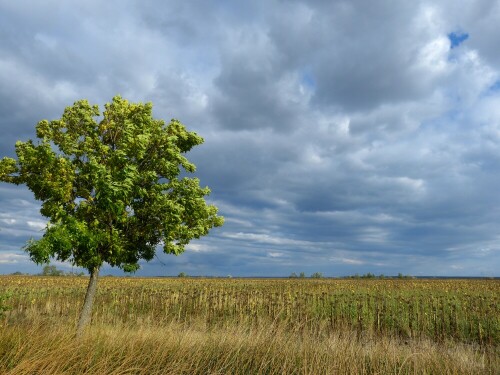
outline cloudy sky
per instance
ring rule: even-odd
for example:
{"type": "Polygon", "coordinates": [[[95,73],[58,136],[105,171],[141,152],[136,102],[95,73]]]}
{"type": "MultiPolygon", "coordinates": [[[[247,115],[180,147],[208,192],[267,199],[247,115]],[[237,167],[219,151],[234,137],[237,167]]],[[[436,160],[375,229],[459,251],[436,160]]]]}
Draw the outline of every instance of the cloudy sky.
{"type": "MultiPolygon", "coordinates": [[[[143,264],[137,275],[176,275],[181,271],[192,275],[287,276],[292,272],[321,272],[327,276],[369,273],[427,275],[500,276],[500,0],[426,1],[300,1],[270,0],[238,1],[126,1],[0,0],[0,156],[14,156],[14,142],[35,137],[34,127],[39,120],[59,118],[64,108],[82,97],[101,106],[118,93],[131,101],[152,102],[156,118],[176,118],[205,138],[205,143],[187,156],[198,166],[197,176],[213,190],[210,198],[226,219],[225,227],[214,229],[209,236],[192,243],[182,256],[158,254],[158,258],[143,264]]],[[[21,248],[30,237],[39,237],[46,223],[28,189],[0,183],[0,273],[39,272],[21,248]]]]}

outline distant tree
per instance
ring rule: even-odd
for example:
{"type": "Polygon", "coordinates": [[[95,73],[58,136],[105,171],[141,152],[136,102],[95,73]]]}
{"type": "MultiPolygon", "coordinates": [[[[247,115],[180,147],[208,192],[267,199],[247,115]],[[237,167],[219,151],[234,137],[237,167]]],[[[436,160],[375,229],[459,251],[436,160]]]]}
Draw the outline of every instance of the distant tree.
{"type": "Polygon", "coordinates": [[[45,265],[42,270],[42,275],[45,276],[59,276],[64,275],[64,271],[60,270],[57,269],[55,265],[45,265]]]}
{"type": "Polygon", "coordinates": [[[311,277],[312,278],[322,278],[323,276],[321,272],[316,272],[312,274],[311,277]]]}
{"type": "Polygon", "coordinates": [[[292,272],[289,277],[290,278],[297,278],[298,277],[296,273],[294,272],[292,272]]]}
{"type": "Polygon", "coordinates": [[[137,270],[141,259],[150,260],[154,257],[157,245],[163,244],[164,253],[179,255],[191,240],[206,235],[211,228],[223,225],[223,218],[217,215],[217,207],[206,204],[204,197],[210,193],[209,187],[200,187],[199,179],[178,176],[195,171],[195,166],[183,155],[194,147],[203,143],[203,139],[194,132],[188,132],[179,121],[173,120],[167,125],[161,120],[152,118],[152,104],[133,104],[116,95],[101,114],[98,107],[82,99],[66,109],[60,119],[51,121],[43,120],[36,125],[36,134],[39,140],[36,144],[31,140],[16,143],[17,160],[10,158],[0,159],[0,181],[26,185],[42,203],[41,214],[50,219],[42,239],[29,241],[25,248],[32,260],[39,264],[48,263],[51,257],[87,269],[90,275],[89,282],[77,329],[79,337],[90,319],[100,269],[104,262],[130,272],[137,270]]]}
{"type": "Polygon", "coordinates": [[[185,272],[180,272],[178,275],[179,278],[184,278],[188,276],[185,272]]]}
{"type": "Polygon", "coordinates": [[[85,276],[85,273],[82,271],[78,272],[74,271],[76,272],[71,271],[73,272],[69,272],[65,274],[68,276],[73,276],[78,277],[85,276]]]}
{"type": "Polygon", "coordinates": [[[304,272],[300,272],[299,277],[300,278],[305,278],[306,276],[304,272]]]}

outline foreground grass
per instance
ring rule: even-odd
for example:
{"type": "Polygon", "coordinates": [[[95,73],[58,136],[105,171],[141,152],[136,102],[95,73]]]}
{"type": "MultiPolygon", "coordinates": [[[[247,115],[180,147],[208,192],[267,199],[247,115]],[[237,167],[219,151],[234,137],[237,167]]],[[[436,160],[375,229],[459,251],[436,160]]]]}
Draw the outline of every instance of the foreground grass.
{"type": "Polygon", "coordinates": [[[63,325],[48,327],[45,322],[41,321],[27,326],[5,326],[0,329],[0,373],[5,374],[214,374],[496,374],[500,364],[496,353],[465,345],[437,344],[427,340],[421,341],[403,342],[393,338],[361,339],[354,333],[340,332],[336,335],[318,337],[310,332],[293,333],[271,326],[267,329],[253,330],[242,327],[229,327],[210,329],[173,323],[160,327],[137,327],[94,325],[80,342],[75,340],[70,327],[63,325]]]}
{"type": "Polygon", "coordinates": [[[74,340],[75,325],[85,289],[86,278],[0,277],[0,294],[11,295],[4,302],[10,309],[0,321],[0,374],[349,374],[500,374],[500,283],[496,280],[234,280],[210,279],[141,279],[103,278],[100,282],[92,325],[82,340],[74,340]]]}

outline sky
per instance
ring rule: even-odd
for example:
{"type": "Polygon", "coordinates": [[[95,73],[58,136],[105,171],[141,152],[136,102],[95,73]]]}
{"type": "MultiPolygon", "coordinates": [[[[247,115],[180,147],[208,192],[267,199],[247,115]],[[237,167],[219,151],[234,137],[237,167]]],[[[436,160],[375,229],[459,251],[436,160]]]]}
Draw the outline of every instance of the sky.
{"type": "MultiPolygon", "coordinates": [[[[160,248],[152,262],[142,262],[137,276],[159,275],[272,276],[319,272],[330,277],[360,274],[459,276],[500,276],[500,0],[377,1],[267,0],[241,1],[207,0],[196,1],[64,0],[0,0],[0,156],[14,157],[14,142],[36,138],[34,127],[40,119],[58,119],[66,107],[83,98],[101,107],[118,94],[133,102],[153,102],[155,118],[178,119],[206,141],[186,156],[197,165],[196,176],[213,191],[208,199],[226,219],[224,226],[191,243],[181,256],[163,254],[160,248]]],[[[41,272],[22,249],[28,239],[41,237],[47,220],[39,214],[40,205],[26,187],[0,183],[0,273],[41,272]]],[[[106,265],[103,274],[124,274],[106,265]]],[[[71,265],[54,262],[60,269],[71,270],[71,265]]]]}

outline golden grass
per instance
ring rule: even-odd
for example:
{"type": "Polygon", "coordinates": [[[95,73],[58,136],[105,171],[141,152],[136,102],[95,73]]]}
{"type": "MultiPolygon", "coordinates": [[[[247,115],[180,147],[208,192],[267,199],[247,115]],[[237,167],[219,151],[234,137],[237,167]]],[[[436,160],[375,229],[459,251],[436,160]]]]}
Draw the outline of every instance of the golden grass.
{"type": "Polygon", "coordinates": [[[498,338],[498,303],[500,284],[496,280],[468,281],[385,280],[381,281],[345,280],[259,280],[141,279],[101,278],[91,327],[80,341],[74,339],[76,321],[83,297],[86,278],[0,277],[0,292],[13,293],[6,302],[12,307],[0,324],[0,374],[495,374],[500,373],[500,356],[498,338]],[[477,324],[482,327],[477,337],[473,329],[477,324]],[[377,307],[379,312],[379,327],[384,329],[377,330],[377,307]],[[467,335],[455,334],[465,328],[467,335]],[[421,332],[417,330],[429,327],[433,330],[421,332]]]}
{"type": "Polygon", "coordinates": [[[500,363],[493,353],[488,354],[477,347],[437,344],[427,340],[405,343],[393,338],[359,339],[355,333],[343,332],[326,337],[318,337],[311,333],[290,333],[275,327],[258,330],[249,330],[244,327],[228,327],[213,329],[201,329],[173,323],[160,327],[129,328],[125,326],[115,327],[103,325],[94,325],[80,342],[74,339],[71,327],[62,325],[49,327],[41,321],[28,327],[5,326],[0,329],[2,340],[0,347],[0,372],[6,374],[215,374],[479,374],[494,373],[500,363]]]}

